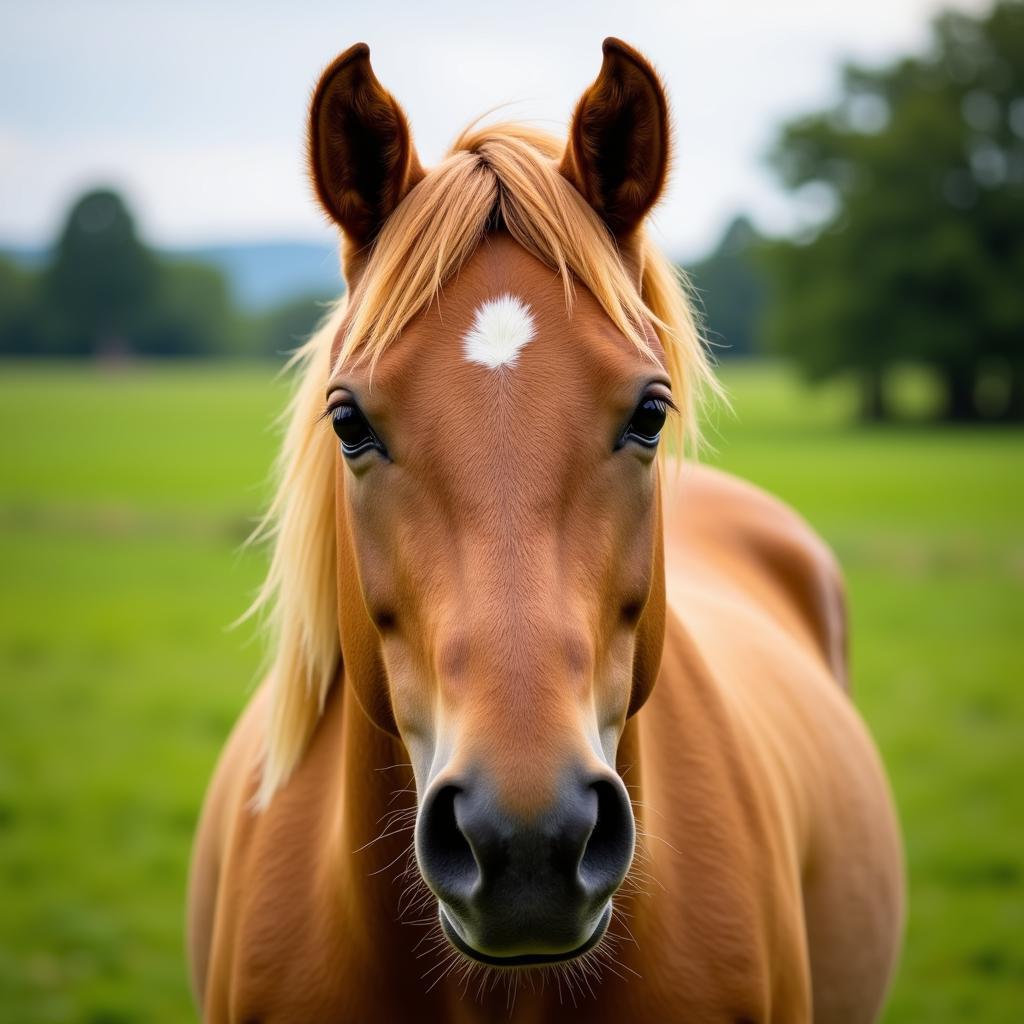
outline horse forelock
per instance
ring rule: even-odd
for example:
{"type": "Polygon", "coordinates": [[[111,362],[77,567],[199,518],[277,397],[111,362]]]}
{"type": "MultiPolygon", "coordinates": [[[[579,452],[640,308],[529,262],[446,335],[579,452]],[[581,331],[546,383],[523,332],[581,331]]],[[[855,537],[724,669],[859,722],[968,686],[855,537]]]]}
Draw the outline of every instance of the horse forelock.
{"type": "Polygon", "coordinates": [[[641,232],[628,259],[640,272],[634,274],[604,222],[559,170],[560,143],[547,133],[524,125],[507,123],[468,129],[456,141],[446,158],[412,189],[385,224],[371,250],[352,296],[347,316],[332,341],[332,371],[351,361],[367,360],[372,368],[415,316],[437,300],[446,283],[454,277],[487,236],[497,231],[507,231],[524,249],[560,275],[567,309],[571,310],[578,284],[589,290],[618,330],[644,353],[652,354],[647,332],[653,331],[662,349],[682,417],[682,440],[691,445],[698,441],[696,412],[703,394],[717,389],[684,278],[641,232]]]}

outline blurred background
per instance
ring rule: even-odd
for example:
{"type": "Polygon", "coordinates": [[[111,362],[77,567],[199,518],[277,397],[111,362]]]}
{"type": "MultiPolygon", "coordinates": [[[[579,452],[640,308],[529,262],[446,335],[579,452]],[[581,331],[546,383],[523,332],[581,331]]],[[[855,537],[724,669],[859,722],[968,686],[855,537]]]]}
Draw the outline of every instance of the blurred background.
{"type": "Polygon", "coordinates": [[[341,287],[333,237],[312,203],[303,168],[304,109],[319,69],[354,40],[370,42],[378,75],[407,108],[425,162],[437,161],[463,124],[490,108],[562,131],[575,99],[598,71],[602,37],[615,33],[649,54],[672,96],[677,148],[671,192],[654,219],[658,242],[693,278],[734,411],[711,415],[709,458],[790,500],[837,549],[850,583],[854,693],[887,761],[905,832],[911,887],[906,949],[885,1021],[1019,1023],[1024,1007],[1024,3],[1008,0],[941,5],[931,0],[589,3],[583,13],[525,0],[492,15],[473,4],[337,4],[52,2],[5,4],[0,15],[0,1009],[0,1021],[167,1022],[192,1017],[183,953],[183,901],[189,847],[203,791],[218,752],[260,669],[261,646],[252,629],[227,627],[245,609],[264,568],[264,553],[239,547],[263,505],[287,385],[275,374],[341,287]]]}

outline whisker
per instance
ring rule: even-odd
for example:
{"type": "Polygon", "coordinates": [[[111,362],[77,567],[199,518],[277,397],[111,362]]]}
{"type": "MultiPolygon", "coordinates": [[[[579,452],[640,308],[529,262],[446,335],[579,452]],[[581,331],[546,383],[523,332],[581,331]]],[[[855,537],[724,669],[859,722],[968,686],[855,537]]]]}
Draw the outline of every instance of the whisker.
{"type": "Polygon", "coordinates": [[[378,875],[389,869],[403,857],[406,857],[412,847],[412,843],[408,848],[399,854],[390,862],[377,870],[370,872],[370,877],[378,875]]]}
{"type": "Polygon", "coordinates": [[[353,854],[360,853],[379,842],[383,840],[414,829],[414,824],[409,824],[383,833],[354,850],[353,854]]]}

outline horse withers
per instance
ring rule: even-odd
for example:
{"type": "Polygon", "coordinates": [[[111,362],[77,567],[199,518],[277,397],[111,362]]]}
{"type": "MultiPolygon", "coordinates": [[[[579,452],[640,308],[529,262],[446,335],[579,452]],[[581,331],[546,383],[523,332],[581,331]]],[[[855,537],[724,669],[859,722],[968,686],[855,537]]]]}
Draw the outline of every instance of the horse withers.
{"type": "Polygon", "coordinates": [[[274,664],[232,734],[210,787],[196,840],[189,899],[189,950],[195,995],[206,1021],[310,1021],[869,1022],[878,1016],[901,940],[903,859],[889,791],[875,750],[846,693],[843,587],[832,555],[793,511],[731,476],[658,455],[675,431],[677,451],[695,438],[698,396],[714,384],[684,291],[642,227],[666,182],[670,131],[663,87],[646,61],[621,41],[607,39],[600,74],[577,104],[567,145],[519,125],[471,128],[436,169],[421,167],[402,110],[374,76],[364,44],[348,49],[323,74],[311,103],[308,151],[317,198],[340,230],[348,295],[299,354],[300,375],[268,523],[275,550],[260,601],[273,628],[274,664]]]}

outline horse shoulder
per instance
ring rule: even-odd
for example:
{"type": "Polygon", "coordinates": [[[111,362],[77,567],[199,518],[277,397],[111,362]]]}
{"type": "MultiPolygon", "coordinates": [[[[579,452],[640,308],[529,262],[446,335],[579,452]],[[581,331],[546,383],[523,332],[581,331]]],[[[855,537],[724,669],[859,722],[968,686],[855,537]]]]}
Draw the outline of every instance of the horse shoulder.
{"type": "Polygon", "coordinates": [[[846,598],[841,571],[833,553],[807,522],[786,504],[759,488],[725,472],[701,465],[686,465],[667,489],[666,550],[668,574],[694,575],[713,586],[730,591],[776,621],[785,631],[808,643],[820,655],[831,675],[845,690],[848,686],[846,598]]]}
{"type": "MultiPolygon", "coordinates": [[[[875,1018],[897,955],[903,917],[903,876],[898,827],[879,755],[851,701],[832,681],[845,682],[845,605],[841,577],[833,555],[805,522],[782,503],[754,487],[718,471],[697,467],[683,470],[666,515],[667,577],[673,608],[692,634],[709,675],[711,689],[724,698],[723,735],[732,736],[748,770],[747,780],[757,806],[770,809],[764,820],[780,831],[774,839],[778,877],[796,881],[788,911],[800,915],[812,981],[814,1020],[864,1022],[875,1018]]],[[[693,688],[692,672],[679,672],[693,688]]]]}
{"type": "Polygon", "coordinates": [[[219,759],[206,793],[193,847],[188,888],[187,915],[187,947],[193,996],[201,1012],[205,1004],[223,870],[234,824],[247,806],[252,794],[252,784],[262,746],[267,690],[265,684],[254,695],[236,723],[219,759]]]}

